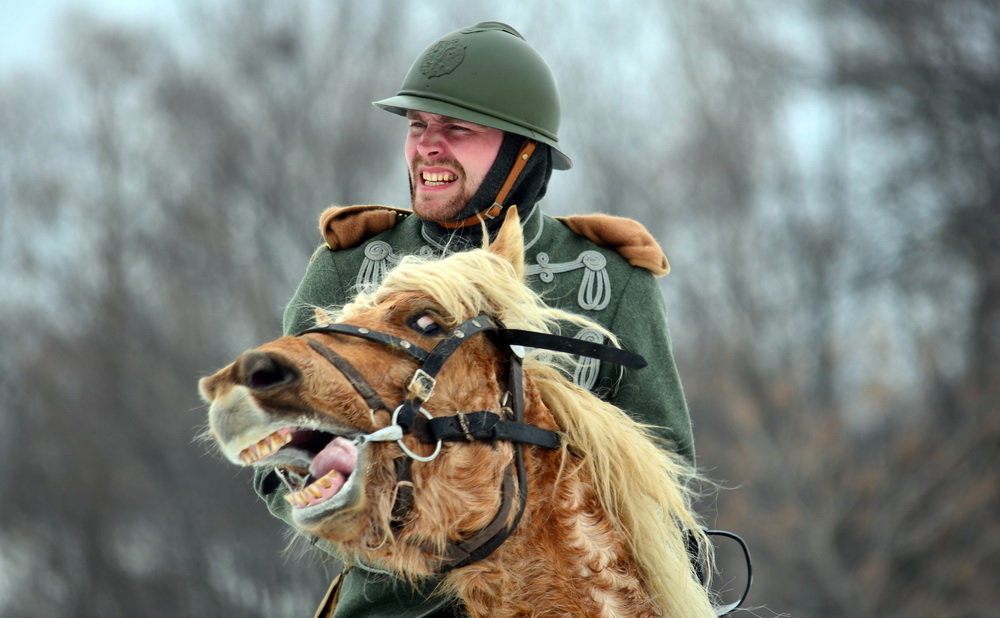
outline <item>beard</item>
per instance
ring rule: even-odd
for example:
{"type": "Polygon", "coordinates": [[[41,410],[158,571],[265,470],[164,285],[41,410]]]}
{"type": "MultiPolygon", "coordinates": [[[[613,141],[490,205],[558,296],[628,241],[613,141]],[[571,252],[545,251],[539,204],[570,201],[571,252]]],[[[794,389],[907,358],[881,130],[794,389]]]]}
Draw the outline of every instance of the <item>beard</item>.
{"type": "Polygon", "coordinates": [[[433,164],[452,169],[458,178],[451,187],[450,197],[427,194],[418,195],[419,175],[417,170],[420,165],[429,165],[424,159],[418,158],[411,162],[408,175],[410,187],[411,209],[422,219],[434,221],[448,221],[454,219],[461,213],[472,198],[475,192],[467,184],[468,178],[463,167],[455,159],[445,160],[437,160],[433,164]]]}

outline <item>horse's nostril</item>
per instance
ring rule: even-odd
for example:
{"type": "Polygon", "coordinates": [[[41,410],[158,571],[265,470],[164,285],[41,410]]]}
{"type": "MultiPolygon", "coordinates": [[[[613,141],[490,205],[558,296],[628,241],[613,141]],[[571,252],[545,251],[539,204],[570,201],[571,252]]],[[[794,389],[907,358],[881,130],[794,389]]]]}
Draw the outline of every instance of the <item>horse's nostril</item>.
{"type": "Polygon", "coordinates": [[[267,353],[256,351],[250,351],[243,354],[238,361],[241,375],[245,385],[252,389],[259,390],[265,390],[289,383],[297,377],[297,373],[290,367],[267,353]]]}
{"type": "Polygon", "coordinates": [[[285,375],[278,366],[271,368],[259,368],[255,370],[248,376],[247,385],[255,389],[264,389],[275,385],[284,381],[285,375]]]}

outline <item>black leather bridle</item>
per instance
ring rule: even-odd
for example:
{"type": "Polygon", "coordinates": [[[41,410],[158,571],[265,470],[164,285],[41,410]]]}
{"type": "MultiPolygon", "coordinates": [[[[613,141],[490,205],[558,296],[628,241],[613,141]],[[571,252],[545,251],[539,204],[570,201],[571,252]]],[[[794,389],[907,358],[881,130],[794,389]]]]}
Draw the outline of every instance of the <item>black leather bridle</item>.
{"type": "Polygon", "coordinates": [[[498,319],[485,315],[479,315],[460,324],[447,333],[430,351],[402,338],[363,327],[340,323],[320,325],[297,333],[299,337],[315,333],[358,337],[384,345],[411,357],[419,364],[408,385],[406,399],[397,407],[391,410],[359,371],[337,352],[314,338],[306,338],[310,347],[336,367],[353,386],[373,412],[384,410],[391,414],[391,425],[362,437],[361,441],[395,441],[407,456],[396,460],[397,486],[391,521],[393,532],[398,534],[407,523],[406,516],[412,504],[412,461],[430,461],[439,454],[443,441],[508,441],[514,444],[515,462],[505,470],[502,486],[503,500],[493,520],[469,539],[449,545],[438,569],[442,573],[465,566],[489,556],[514,532],[525,509],[528,492],[522,446],[526,444],[549,449],[558,449],[562,441],[559,433],[524,423],[524,400],[521,356],[513,350],[514,346],[539,348],[595,358],[633,368],[643,368],[647,362],[637,354],[602,344],[549,334],[505,328],[498,319]],[[500,414],[491,411],[459,412],[451,416],[433,417],[421,407],[432,396],[439,371],[463,343],[480,333],[486,333],[508,359],[507,400],[500,414]],[[405,434],[412,434],[422,442],[437,445],[433,454],[425,457],[412,452],[401,440],[405,434]],[[513,505],[515,473],[517,482],[518,509],[510,525],[505,525],[513,505]]]}
{"type": "MultiPolygon", "coordinates": [[[[407,398],[392,411],[359,371],[336,351],[313,338],[307,338],[308,345],[337,368],[353,386],[374,413],[382,409],[391,414],[391,425],[360,438],[364,441],[396,441],[407,456],[395,460],[397,483],[390,525],[395,535],[405,527],[413,498],[412,461],[431,461],[439,454],[443,441],[508,441],[514,444],[515,462],[505,470],[502,485],[502,503],[492,521],[470,538],[447,546],[437,571],[444,573],[488,557],[516,530],[526,505],[528,492],[522,446],[527,444],[549,449],[559,448],[562,440],[557,432],[542,429],[524,422],[524,400],[521,355],[513,349],[517,346],[537,348],[600,359],[634,369],[646,367],[646,360],[638,354],[602,344],[544,333],[506,328],[497,318],[481,315],[456,326],[429,351],[400,337],[349,324],[324,324],[302,331],[299,337],[314,333],[359,337],[382,344],[409,356],[419,364],[407,387],[407,398]],[[509,407],[505,403],[500,414],[488,411],[458,412],[451,416],[433,417],[421,407],[432,395],[439,371],[463,343],[480,333],[487,334],[507,358],[509,368],[507,382],[509,407]],[[422,442],[437,445],[433,454],[425,457],[412,452],[402,441],[404,434],[413,434],[422,442]],[[515,473],[517,481],[518,509],[510,525],[504,526],[513,505],[515,473]]],[[[725,616],[741,606],[748,594],[752,581],[752,570],[748,546],[739,536],[727,531],[706,530],[707,535],[727,537],[738,542],[746,562],[746,582],[740,598],[736,602],[714,607],[717,616],[725,616]]],[[[696,571],[704,584],[696,544],[688,548],[696,571]]]]}

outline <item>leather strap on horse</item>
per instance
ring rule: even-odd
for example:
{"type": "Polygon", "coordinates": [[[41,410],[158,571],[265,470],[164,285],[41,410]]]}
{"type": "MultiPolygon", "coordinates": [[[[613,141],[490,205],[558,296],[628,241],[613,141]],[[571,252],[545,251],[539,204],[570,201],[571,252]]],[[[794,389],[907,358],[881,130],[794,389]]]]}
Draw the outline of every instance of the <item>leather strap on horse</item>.
{"type": "Polygon", "coordinates": [[[537,146],[535,142],[529,140],[524,143],[516,158],[515,162],[505,181],[498,192],[493,204],[487,208],[465,219],[454,221],[435,222],[441,226],[448,229],[457,229],[476,225],[485,220],[491,220],[499,216],[505,207],[504,203],[521,173],[535,151],[537,146]]]}
{"type": "MultiPolygon", "coordinates": [[[[298,336],[313,333],[349,335],[383,344],[408,355],[420,365],[411,382],[410,394],[392,416],[399,426],[382,428],[378,433],[394,428],[399,436],[410,432],[423,441],[508,441],[513,444],[514,462],[505,469],[501,489],[501,505],[490,523],[466,540],[449,544],[437,572],[444,573],[489,557],[516,529],[526,508],[528,487],[522,445],[529,444],[551,449],[559,448],[561,440],[558,433],[524,423],[524,395],[521,359],[509,346],[521,345],[598,358],[634,368],[646,367],[646,362],[641,356],[612,347],[544,333],[507,329],[498,320],[482,314],[457,326],[429,352],[399,337],[357,326],[341,324],[324,325],[303,331],[298,336]],[[494,341],[508,352],[508,392],[512,399],[510,420],[490,411],[457,414],[447,417],[424,418],[417,412],[433,390],[437,374],[448,359],[470,337],[481,332],[494,332],[494,341]],[[518,508],[509,526],[504,526],[514,504],[512,467],[516,474],[518,508]]],[[[395,535],[405,527],[413,499],[412,456],[395,459],[397,480],[390,525],[395,535]]],[[[349,361],[310,337],[307,344],[337,368],[354,387],[372,410],[388,409],[377,393],[349,361]]],[[[747,581],[741,596],[736,602],[715,607],[717,616],[724,616],[738,608],[746,598],[752,581],[752,573],[749,552],[744,541],[733,533],[707,530],[707,534],[732,538],[738,542],[743,551],[747,567],[747,581]]],[[[333,609],[339,586],[336,580],[317,616],[333,609]]],[[[702,577],[696,544],[689,539],[689,550],[696,572],[702,577]]],[[[402,448],[402,439],[394,438],[402,448]]]]}
{"type": "MultiPolygon", "coordinates": [[[[753,581],[752,564],[749,549],[745,541],[739,536],[731,532],[722,530],[707,530],[706,528],[705,533],[709,536],[713,536],[727,538],[736,542],[741,550],[745,562],[746,572],[746,578],[744,587],[740,596],[735,602],[716,606],[714,608],[716,616],[720,617],[728,615],[740,607],[746,599],[749,593],[753,581]]],[[[693,561],[698,557],[692,556],[693,561]]]]}
{"type": "Polygon", "coordinates": [[[501,506],[491,522],[470,538],[462,541],[453,542],[446,548],[443,562],[438,572],[443,573],[479,560],[486,557],[494,550],[512,533],[513,529],[504,530],[504,526],[513,504],[513,492],[514,486],[511,465],[505,469],[501,490],[501,506]],[[485,549],[492,539],[494,545],[489,550],[485,549]],[[496,540],[502,532],[506,532],[498,542],[496,540]]]}
{"type": "MultiPolygon", "coordinates": [[[[463,440],[492,442],[499,440],[512,442],[514,449],[514,462],[505,469],[501,490],[501,505],[491,522],[465,541],[449,544],[438,571],[442,573],[482,560],[498,548],[517,528],[527,503],[527,479],[522,445],[527,444],[553,449],[560,447],[561,438],[558,433],[524,423],[525,405],[521,359],[509,346],[522,345],[594,357],[636,368],[647,365],[641,356],[612,347],[554,335],[509,329],[492,316],[480,315],[455,327],[429,351],[396,336],[352,325],[331,323],[302,331],[298,336],[315,333],[358,337],[382,344],[409,356],[419,364],[408,387],[408,395],[392,415],[397,437],[411,433],[422,441],[438,442],[463,440]],[[480,332],[495,333],[494,342],[506,350],[509,364],[508,391],[511,398],[511,420],[489,411],[467,413],[457,412],[454,416],[426,418],[422,405],[432,394],[438,372],[462,344],[480,332]],[[505,525],[516,498],[518,507],[509,526],[505,525]],[[512,495],[516,473],[517,496],[512,495]]],[[[388,409],[368,382],[348,361],[319,342],[308,338],[310,347],[334,365],[354,387],[372,409],[388,409]]],[[[403,530],[413,500],[412,455],[396,460],[397,484],[391,519],[393,533],[403,530]]],[[[402,439],[392,438],[403,448],[402,439]]],[[[376,432],[386,432],[392,425],[376,432]]]]}
{"type": "MultiPolygon", "coordinates": [[[[501,507],[491,523],[483,530],[471,539],[467,540],[460,549],[466,556],[458,558],[449,556],[439,569],[439,574],[463,567],[488,557],[494,551],[516,530],[526,508],[528,487],[522,444],[514,442],[514,466],[517,474],[518,492],[518,509],[511,524],[506,528],[498,527],[506,518],[511,506],[512,500],[510,484],[510,467],[506,468],[503,486],[501,507]],[[500,528],[491,536],[487,538],[487,530],[495,527],[500,528]],[[478,546],[470,550],[474,538],[478,546]]],[[[520,359],[511,354],[508,387],[512,398],[514,422],[522,424],[524,420],[524,400],[523,377],[520,359]]]]}
{"type": "Polygon", "coordinates": [[[495,413],[488,411],[479,411],[470,413],[457,412],[454,416],[439,417],[415,423],[413,432],[420,435],[422,441],[435,444],[438,440],[447,441],[503,441],[540,446],[547,449],[559,448],[560,442],[558,434],[535,426],[513,421],[505,420],[495,413]]]}
{"type": "Polygon", "coordinates": [[[412,357],[417,361],[421,363],[427,359],[428,352],[404,339],[388,334],[362,327],[345,324],[332,323],[319,325],[300,332],[295,336],[298,337],[311,333],[332,334],[342,334],[367,339],[381,343],[406,354],[412,357]]]}
{"type": "Polygon", "coordinates": [[[641,355],[607,345],[574,338],[537,332],[512,329],[505,329],[500,333],[507,345],[518,345],[566,353],[598,359],[633,369],[641,369],[647,366],[647,362],[641,355]]]}
{"type": "Polygon", "coordinates": [[[333,349],[323,345],[313,339],[307,339],[308,345],[315,351],[325,358],[345,376],[355,389],[362,397],[372,412],[383,410],[391,411],[378,395],[376,391],[356,369],[333,349]]]}
{"type": "Polygon", "coordinates": [[[394,460],[394,466],[397,478],[390,520],[390,527],[395,537],[408,522],[406,517],[413,505],[414,491],[414,485],[412,475],[412,459],[404,456],[394,460]]]}

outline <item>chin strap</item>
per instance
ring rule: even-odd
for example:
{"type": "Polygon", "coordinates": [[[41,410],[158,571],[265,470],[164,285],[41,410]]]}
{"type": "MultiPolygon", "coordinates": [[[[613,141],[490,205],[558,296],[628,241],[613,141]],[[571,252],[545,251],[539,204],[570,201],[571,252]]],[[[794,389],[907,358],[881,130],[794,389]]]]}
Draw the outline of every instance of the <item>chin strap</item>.
{"type": "Polygon", "coordinates": [[[516,158],[513,166],[497,195],[493,204],[482,211],[460,221],[453,221],[435,222],[446,229],[458,229],[480,224],[481,222],[494,219],[502,213],[505,206],[505,201],[521,173],[535,151],[537,146],[535,142],[528,140],[523,145],[516,158]]]}

